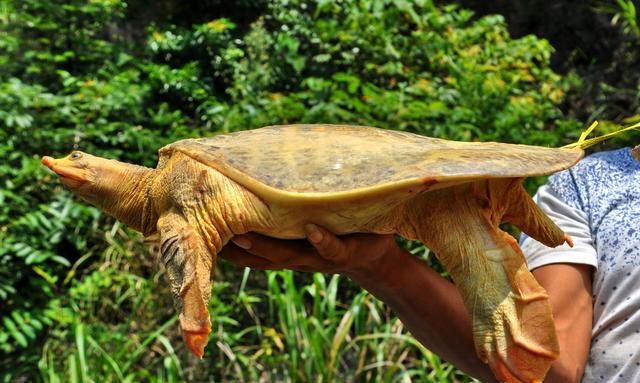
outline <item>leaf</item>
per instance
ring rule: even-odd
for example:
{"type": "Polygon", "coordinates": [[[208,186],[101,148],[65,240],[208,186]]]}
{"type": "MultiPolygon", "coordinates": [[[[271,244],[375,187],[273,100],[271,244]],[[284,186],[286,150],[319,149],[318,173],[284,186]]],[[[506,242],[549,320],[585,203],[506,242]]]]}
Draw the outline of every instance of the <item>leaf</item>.
{"type": "Polygon", "coordinates": [[[36,338],[36,333],[34,330],[20,314],[18,311],[12,311],[11,315],[13,319],[15,324],[20,328],[22,334],[27,338],[32,340],[36,338]]]}
{"type": "Polygon", "coordinates": [[[6,329],[10,332],[9,333],[20,346],[24,348],[28,347],[28,342],[26,337],[20,332],[18,330],[14,322],[9,318],[5,316],[2,319],[6,329]]]}
{"type": "Polygon", "coordinates": [[[360,79],[357,77],[353,75],[345,73],[336,73],[333,77],[334,80],[338,82],[342,82],[347,84],[347,88],[348,92],[352,94],[356,92],[356,91],[360,85],[360,79]]]}
{"type": "Polygon", "coordinates": [[[76,345],[78,365],[77,365],[79,372],[77,376],[80,382],[87,382],[89,373],[88,368],[86,357],[85,338],[85,326],[81,323],[76,323],[74,332],[75,336],[75,345],[76,345]]]}

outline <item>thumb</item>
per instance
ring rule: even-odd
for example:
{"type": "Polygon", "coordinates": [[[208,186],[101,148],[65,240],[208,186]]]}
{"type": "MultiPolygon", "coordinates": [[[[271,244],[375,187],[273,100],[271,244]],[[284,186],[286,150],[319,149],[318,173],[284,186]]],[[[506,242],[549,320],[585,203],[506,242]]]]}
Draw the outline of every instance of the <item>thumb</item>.
{"type": "Polygon", "coordinates": [[[345,260],[347,256],[346,251],[346,247],[341,240],[329,231],[314,224],[308,224],[303,227],[308,240],[315,248],[320,255],[327,260],[336,263],[340,263],[345,260]]]}

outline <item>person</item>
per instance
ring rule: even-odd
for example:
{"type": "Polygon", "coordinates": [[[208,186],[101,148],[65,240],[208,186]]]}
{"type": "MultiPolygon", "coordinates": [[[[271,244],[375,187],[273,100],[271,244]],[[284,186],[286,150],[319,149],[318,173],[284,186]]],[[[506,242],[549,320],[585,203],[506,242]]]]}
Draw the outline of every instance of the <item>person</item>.
{"type": "MultiPolygon", "coordinates": [[[[559,226],[572,236],[575,245],[572,249],[564,245],[553,250],[523,235],[521,246],[528,260],[529,268],[535,270],[547,265],[563,263],[591,269],[589,280],[585,280],[585,290],[592,290],[592,298],[579,320],[589,318],[590,322],[588,359],[584,369],[583,382],[640,382],[640,312],[640,206],[640,145],[633,149],[627,148],[594,154],[586,158],[573,168],[550,177],[548,183],[539,189],[535,197],[537,203],[559,226]]],[[[556,325],[560,333],[572,334],[574,324],[560,321],[556,325]]],[[[554,304],[556,310],[562,309],[554,304]]],[[[563,288],[561,279],[558,283],[563,288]]]]}
{"type": "MultiPolygon", "coordinates": [[[[640,151],[638,147],[632,151],[628,148],[589,156],[573,168],[552,176],[536,195],[539,205],[573,238],[574,247],[547,248],[530,238],[523,237],[522,245],[533,274],[549,294],[561,351],[548,372],[545,382],[567,382],[640,381],[640,349],[633,345],[640,344],[640,270],[637,266],[640,261],[640,151]]],[[[420,260],[398,247],[392,235],[355,234],[338,237],[321,227],[309,223],[305,228],[308,242],[280,240],[251,233],[236,237],[221,253],[222,257],[239,265],[260,269],[284,269],[337,273],[348,277],[389,306],[398,316],[416,339],[428,348],[470,375],[487,382],[497,381],[489,368],[476,356],[472,338],[471,319],[455,286],[420,260]]]]}

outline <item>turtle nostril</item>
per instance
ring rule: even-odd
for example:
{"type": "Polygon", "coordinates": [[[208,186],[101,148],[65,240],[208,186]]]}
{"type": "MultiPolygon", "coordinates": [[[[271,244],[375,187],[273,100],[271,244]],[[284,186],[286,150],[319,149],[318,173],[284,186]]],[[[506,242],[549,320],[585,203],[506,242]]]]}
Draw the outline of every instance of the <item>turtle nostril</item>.
{"type": "Polygon", "coordinates": [[[55,160],[51,157],[47,156],[44,156],[41,161],[42,164],[50,168],[53,166],[55,160]]]}

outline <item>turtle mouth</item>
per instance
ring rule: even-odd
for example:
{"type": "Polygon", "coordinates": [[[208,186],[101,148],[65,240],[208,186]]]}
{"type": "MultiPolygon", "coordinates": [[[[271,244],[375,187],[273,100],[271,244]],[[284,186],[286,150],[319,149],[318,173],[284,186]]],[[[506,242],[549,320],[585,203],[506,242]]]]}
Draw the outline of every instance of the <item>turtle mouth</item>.
{"type": "Polygon", "coordinates": [[[74,181],[74,183],[79,184],[83,183],[87,181],[83,174],[83,170],[72,166],[66,166],[60,163],[56,160],[48,156],[44,156],[41,161],[43,165],[47,166],[50,169],[63,179],[74,181]]]}

